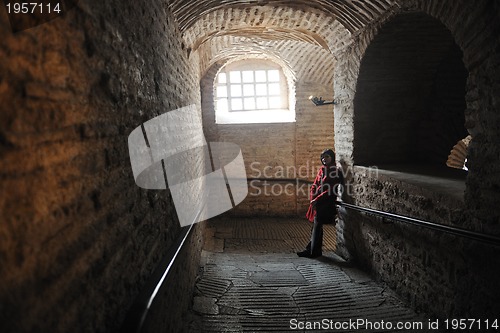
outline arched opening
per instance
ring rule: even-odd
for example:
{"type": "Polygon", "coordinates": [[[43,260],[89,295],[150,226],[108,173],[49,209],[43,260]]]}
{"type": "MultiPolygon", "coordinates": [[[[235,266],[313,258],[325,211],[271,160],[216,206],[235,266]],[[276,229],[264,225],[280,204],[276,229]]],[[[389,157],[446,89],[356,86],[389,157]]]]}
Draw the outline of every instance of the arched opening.
{"type": "Polygon", "coordinates": [[[257,59],[246,59],[228,63],[220,69],[215,78],[214,85],[214,101],[216,120],[216,124],[234,124],[267,123],[295,122],[294,89],[289,78],[281,66],[269,60],[257,59]]]}
{"type": "Polygon", "coordinates": [[[465,96],[465,87],[468,74],[462,60],[462,52],[455,42],[449,30],[437,20],[422,13],[400,14],[383,27],[367,49],[361,64],[354,103],[354,160],[357,165],[376,165],[382,168],[389,165],[393,168],[409,167],[413,170],[439,170],[446,173],[458,173],[446,167],[447,158],[453,146],[468,135],[464,124],[465,96]]]}

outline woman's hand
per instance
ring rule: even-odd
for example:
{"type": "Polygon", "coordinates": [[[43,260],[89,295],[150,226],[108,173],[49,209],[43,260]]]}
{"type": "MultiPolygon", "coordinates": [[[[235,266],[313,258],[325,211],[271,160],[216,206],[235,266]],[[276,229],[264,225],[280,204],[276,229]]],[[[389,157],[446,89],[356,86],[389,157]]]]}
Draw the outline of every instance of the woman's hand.
{"type": "Polygon", "coordinates": [[[317,201],[311,200],[310,203],[313,209],[317,209],[316,208],[317,201]]]}

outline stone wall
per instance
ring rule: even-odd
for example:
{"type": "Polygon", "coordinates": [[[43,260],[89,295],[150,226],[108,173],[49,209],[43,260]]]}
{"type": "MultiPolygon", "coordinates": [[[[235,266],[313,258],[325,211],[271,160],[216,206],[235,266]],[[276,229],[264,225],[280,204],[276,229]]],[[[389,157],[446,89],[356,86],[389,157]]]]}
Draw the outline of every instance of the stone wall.
{"type": "MultiPolygon", "coordinates": [[[[364,206],[494,235],[500,235],[498,202],[500,198],[499,158],[500,154],[498,96],[500,62],[498,34],[500,27],[498,2],[492,1],[398,1],[399,5],[365,28],[359,35],[352,39],[343,53],[339,52],[334,84],[335,96],[342,103],[336,108],[335,121],[335,134],[336,150],[344,166],[352,170],[348,180],[363,191],[350,193],[345,200],[364,206]],[[442,196],[438,190],[423,191],[421,187],[387,177],[359,174],[360,169],[351,169],[356,162],[356,132],[360,130],[356,127],[357,107],[355,102],[358,80],[363,60],[373,42],[379,40],[382,29],[400,14],[409,12],[427,15],[439,21],[447,29],[463,54],[463,63],[468,74],[465,92],[465,127],[473,138],[468,153],[469,171],[463,196],[453,201],[449,194],[442,196]]],[[[380,278],[396,289],[417,307],[442,317],[494,318],[498,312],[498,285],[497,280],[499,251],[498,247],[470,240],[445,236],[438,232],[423,231],[413,226],[400,226],[349,212],[339,231],[339,247],[349,249],[349,253],[380,278]]],[[[402,50],[388,48],[385,52],[397,52],[402,50]]]]}
{"type": "MultiPolygon", "coordinates": [[[[347,226],[343,235],[351,251],[360,265],[373,273],[410,302],[415,309],[443,319],[456,317],[483,318],[494,318],[498,310],[497,300],[499,296],[497,285],[498,266],[500,262],[498,248],[475,240],[451,235],[417,226],[347,210],[344,216],[347,226]]],[[[354,167],[352,202],[357,205],[446,225],[454,225],[461,228],[472,229],[471,222],[464,217],[466,213],[463,200],[458,190],[458,195],[451,193],[449,189],[458,184],[456,180],[448,181],[434,177],[358,167],[354,167]]]]}
{"type": "MultiPolygon", "coordinates": [[[[119,327],[129,307],[178,234],[179,224],[169,191],[144,190],[135,185],[131,170],[127,142],[128,133],[144,122],[162,113],[192,104],[199,105],[200,96],[197,61],[194,55],[189,58],[166,2],[156,1],[130,2],[82,0],[63,17],[24,31],[12,33],[5,10],[0,10],[0,209],[0,331],[6,332],[110,332],[119,327]]],[[[175,289],[187,293],[191,279],[177,279],[175,289]]],[[[180,260],[183,264],[197,265],[196,253],[200,247],[195,240],[194,253],[188,261],[180,260]]],[[[193,267],[180,267],[189,275],[193,267]]]]}

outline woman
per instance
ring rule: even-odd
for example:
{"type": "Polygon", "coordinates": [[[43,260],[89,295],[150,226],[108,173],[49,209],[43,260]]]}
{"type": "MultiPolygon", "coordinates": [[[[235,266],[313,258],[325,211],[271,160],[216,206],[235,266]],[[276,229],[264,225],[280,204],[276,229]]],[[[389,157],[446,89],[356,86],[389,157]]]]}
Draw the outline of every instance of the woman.
{"type": "Polygon", "coordinates": [[[313,227],[310,241],[305,250],[296,254],[301,257],[315,258],[322,255],[323,231],[323,224],[329,224],[333,223],[337,212],[335,203],[337,196],[341,196],[344,178],[341,169],[336,167],[335,154],[331,149],[325,149],[320,156],[321,160],[322,166],[318,172],[310,191],[310,205],[306,217],[313,223],[313,227]]]}

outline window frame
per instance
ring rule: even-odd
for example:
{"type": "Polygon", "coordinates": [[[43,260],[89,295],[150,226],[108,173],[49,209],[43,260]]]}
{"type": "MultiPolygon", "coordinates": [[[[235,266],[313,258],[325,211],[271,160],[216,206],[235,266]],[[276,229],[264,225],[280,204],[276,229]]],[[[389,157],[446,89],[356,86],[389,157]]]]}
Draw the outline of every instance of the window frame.
{"type": "Polygon", "coordinates": [[[280,65],[268,60],[252,59],[235,61],[222,67],[216,75],[214,82],[214,93],[213,97],[217,124],[273,123],[288,122],[295,122],[295,114],[294,109],[289,107],[290,103],[289,81],[280,65]],[[265,72],[265,79],[261,76],[265,72]]]}

